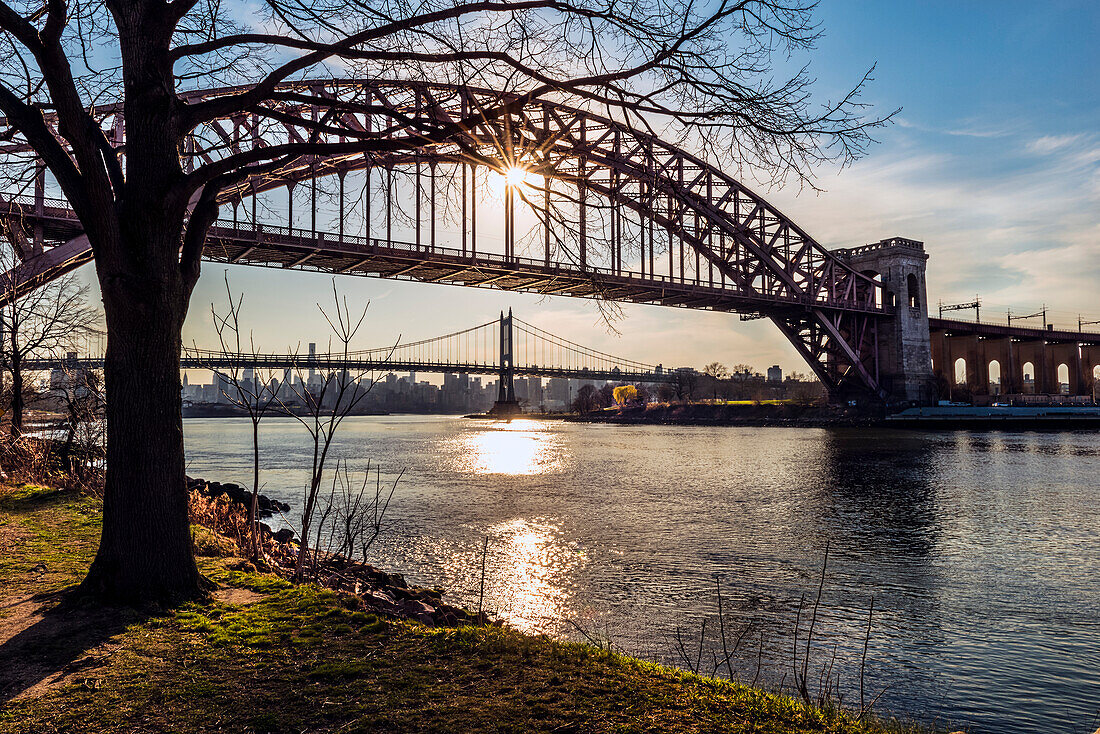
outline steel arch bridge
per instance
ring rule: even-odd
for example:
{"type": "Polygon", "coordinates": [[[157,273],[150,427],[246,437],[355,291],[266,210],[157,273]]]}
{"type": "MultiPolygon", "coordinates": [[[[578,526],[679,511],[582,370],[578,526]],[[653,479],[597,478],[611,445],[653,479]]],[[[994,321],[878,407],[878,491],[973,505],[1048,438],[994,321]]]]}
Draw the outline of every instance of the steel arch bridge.
{"type": "MultiPolygon", "coordinates": [[[[741,313],[744,318],[770,318],[834,395],[857,393],[886,398],[880,367],[879,326],[895,314],[882,283],[856,270],[841,256],[824,248],[773,206],[728,174],[653,134],[573,106],[463,86],[353,79],[293,82],[281,85],[261,109],[208,122],[195,130],[183,151],[187,170],[257,148],[310,139],[330,144],[334,154],[301,156],[277,170],[259,174],[222,193],[223,215],[210,231],[203,257],[212,261],[403,279],[741,313]],[[541,183],[506,187],[503,246],[477,242],[478,170],[505,171],[513,166],[538,175],[541,183]],[[402,240],[394,235],[393,208],[410,202],[395,202],[396,176],[415,189],[411,205],[416,234],[402,240]],[[287,224],[259,221],[257,201],[263,194],[289,188],[287,224]],[[336,227],[318,227],[318,180],[336,177],[336,227]],[[442,241],[436,226],[441,188],[459,214],[458,241],[442,241]],[[524,238],[515,236],[515,196],[529,204],[542,224],[524,238]],[[310,227],[293,227],[294,187],[310,186],[310,227]],[[401,140],[392,153],[361,153],[355,141],[401,140]],[[407,147],[431,130],[449,130],[447,142],[407,147]],[[507,116],[488,118],[478,112],[503,100],[514,102],[507,116]],[[357,232],[345,226],[362,216],[357,232]]],[[[92,259],[92,250],[75,214],[64,201],[47,199],[41,174],[33,196],[5,196],[0,210],[23,261],[8,275],[16,295],[92,259]]],[[[96,114],[111,143],[124,151],[125,125],[120,104],[97,107],[96,114]]],[[[182,93],[189,104],[216,104],[218,98],[243,92],[244,86],[182,93]]],[[[17,142],[0,146],[0,154],[28,154],[17,142]]]]}

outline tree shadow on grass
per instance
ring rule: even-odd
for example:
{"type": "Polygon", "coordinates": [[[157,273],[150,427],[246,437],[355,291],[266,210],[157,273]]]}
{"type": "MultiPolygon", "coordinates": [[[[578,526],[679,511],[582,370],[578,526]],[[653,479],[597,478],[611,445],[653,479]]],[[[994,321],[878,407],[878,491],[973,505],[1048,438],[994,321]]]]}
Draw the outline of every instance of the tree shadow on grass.
{"type": "Polygon", "coordinates": [[[0,624],[0,706],[24,694],[33,695],[61,681],[78,676],[80,672],[97,668],[105,664],[117,648],[104,644],[131,625],[146,619],[148,615],[128,607],[114,607],[80,602],[70,590],[26,597],[6,605],[0,624]]]}

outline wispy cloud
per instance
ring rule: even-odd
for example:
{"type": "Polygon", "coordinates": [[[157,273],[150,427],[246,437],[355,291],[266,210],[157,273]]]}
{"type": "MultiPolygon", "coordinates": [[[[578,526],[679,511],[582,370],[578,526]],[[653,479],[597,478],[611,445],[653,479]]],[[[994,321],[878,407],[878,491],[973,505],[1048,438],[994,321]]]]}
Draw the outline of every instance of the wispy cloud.
{"type": "Polygon", "coordinates": [[[1013,159],[1014,168],[977,165],[977,153],[938,153],[919,148],[885,150],[837,176],[826,195],[797,198],[784,207],[814,234],[831,246],[848,245],[898,234],[924,240],[929,254],[929,298],[951,300],[981,294],[990,302],[1026,306],[1043,302],[1067,312],[1100,312],[1100,152],[1100,136],[1091,132],[1033,137],[1012,136],[1007,144],[1024,155],[1013,159]]]}
{"type": "Polygon", "coordinates": [[[984,138],[1003,138],[1018,132],[1020,128],[1018,123],[1007,123],[992,127],[983,121],[962,121],[958,126],[944,127],[930,126],[918,123],[900,116],[895,118],[895,122],[899,127],[927,133],[957,137],[984,138]]]}
{"type": "Polygon", "coordinates": [[[1081,134],[1071,134],[1069,135],[1046,135],[1027,142],[1025,148],[1028,152],[1042,155],[1054,153],[1075,145],[1081,141],[1085,136],[1081,134]]]}

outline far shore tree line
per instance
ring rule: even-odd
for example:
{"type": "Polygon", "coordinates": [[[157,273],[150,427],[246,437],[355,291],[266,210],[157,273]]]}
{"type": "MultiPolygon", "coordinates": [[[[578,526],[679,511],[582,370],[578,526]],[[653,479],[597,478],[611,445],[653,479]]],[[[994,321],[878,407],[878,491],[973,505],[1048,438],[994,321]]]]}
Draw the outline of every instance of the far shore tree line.
{"type": "Polygon", "coordinates": [[[677,372],[675,382],[652,384],[605,384],[601,386],[586,384],[580,387],[570,407],[572,411],[582,414],[613,407],[627,408],[644,406],[650,403],[672,403],[744,401],[760,402],[773,400],[789,402],[800,405],[817,405],[826,401],[827,395],[821,382],[798,371],[790,373],[782,382],[771,381],[748,365],[736,364],[731,371],[720,363],[714,362],[707,365],[702,371],[684,370],[677,372]]]}

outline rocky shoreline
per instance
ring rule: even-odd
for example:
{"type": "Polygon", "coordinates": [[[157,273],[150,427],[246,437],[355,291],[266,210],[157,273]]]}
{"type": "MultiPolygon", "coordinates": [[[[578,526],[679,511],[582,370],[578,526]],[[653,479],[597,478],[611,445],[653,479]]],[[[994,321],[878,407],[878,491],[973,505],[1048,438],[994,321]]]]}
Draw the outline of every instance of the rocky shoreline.
{"type": "MultiPolygon", "coordinates": [[[[337,555],[324,561],[317,573],[316,583],[326,588],[358,597],[364,610],[393,617],[411,619],[429,626],[449,626],[475,624],[497,624],[485,612],[475,613],[443,602],[443,589],[410,586],[401,574],[386,572],[371,565],[357,562],[337,555]]],[[[274,530],[266,523],[260,521],[261,545],[268,570],[289,579],[293,575],[299,547],[294,531],[289,528],[274,530]]],[[[227,502],[246,514],[251,503],[251,492],[240,485],[187,477],[188,490],[212,502],[227,502]]],[[[258,498],[259,517],[267,519],[290,511],[290,506],[260,494],[258,498]]],[[[260,570],[251,561],[243,560],[239,565],[242,570],[260,570]]]]}

